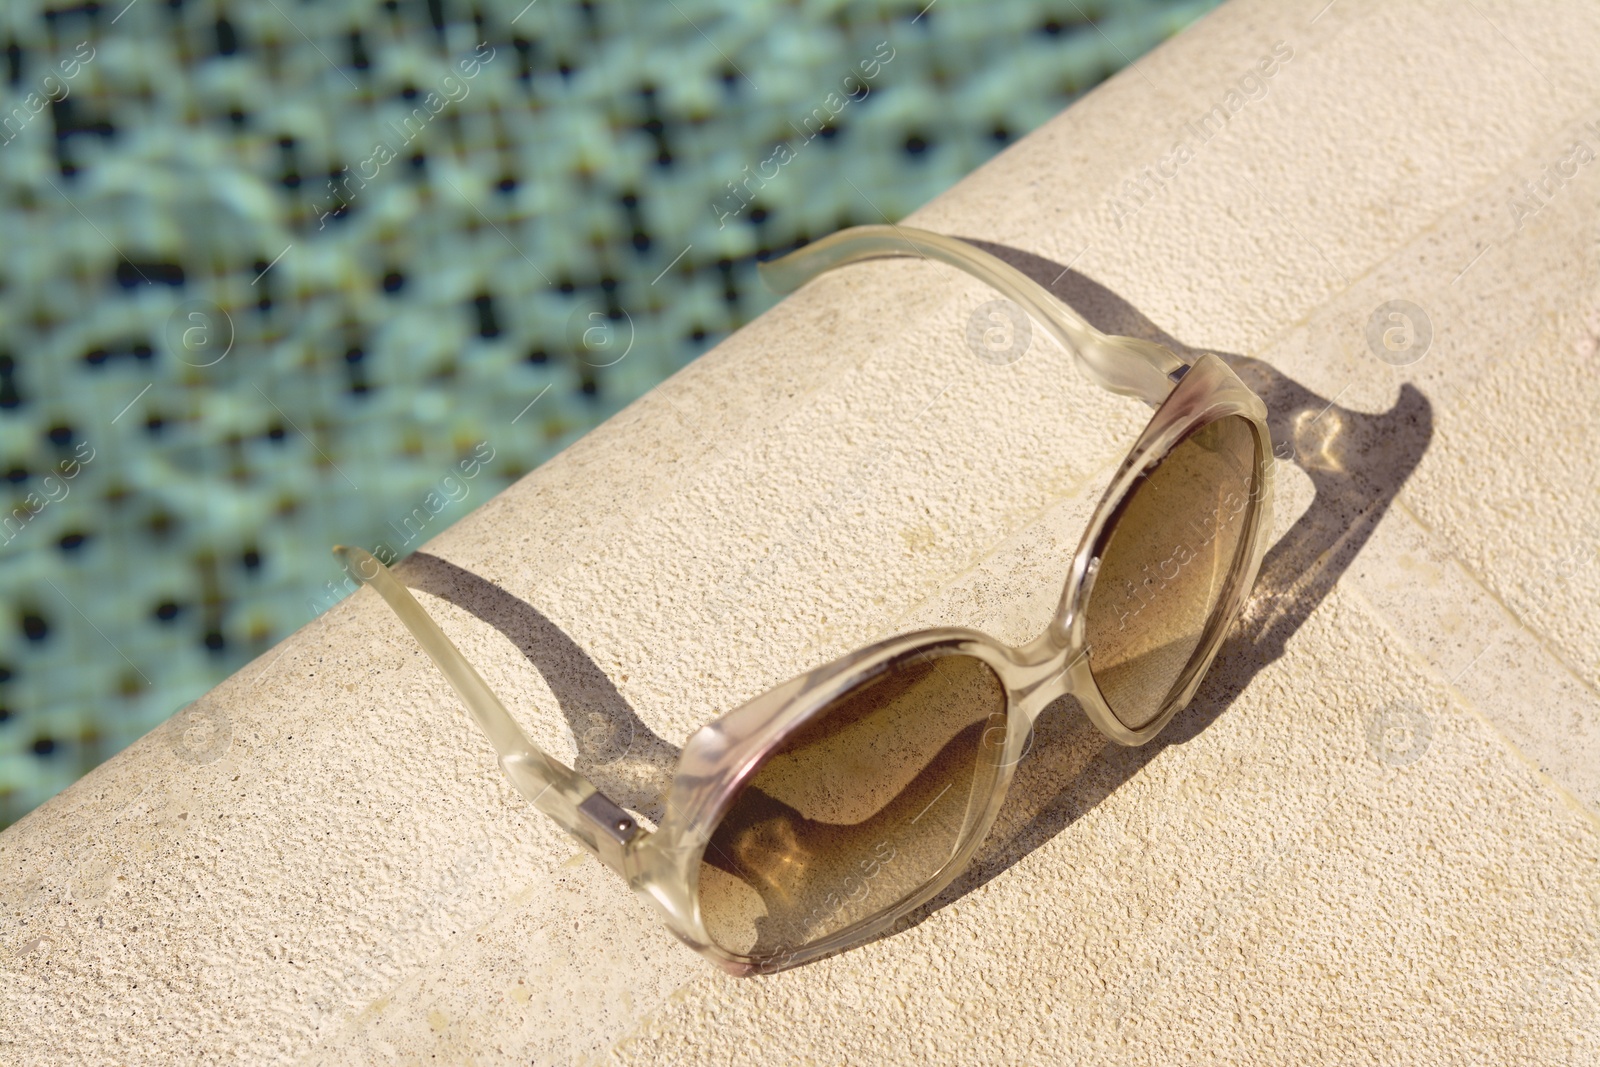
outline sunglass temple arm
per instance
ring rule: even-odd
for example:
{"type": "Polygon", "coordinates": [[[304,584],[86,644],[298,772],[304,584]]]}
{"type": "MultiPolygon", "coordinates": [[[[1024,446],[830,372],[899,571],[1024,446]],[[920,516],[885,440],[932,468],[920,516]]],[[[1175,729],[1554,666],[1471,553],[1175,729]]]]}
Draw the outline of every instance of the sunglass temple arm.
{"type": "Polygon", "coordinates": [[[472,666],[398,579],[378,559],[359,547],[338,546],[333,550],[352,577],[376,589],[447,679],[498,754],[501,768],[519,792],[615,871],[627,878],[626,857],[636,839],[649,833],[580,774],[549,756],[533,743],[472,666]]]}
{"type": "Polygon", "coordinates": [[[942,262],[972,275],[1019,304],[1074,354],[1091,381],[1112,392],[1141,399],[1153,407],[1159,406],[1189,366],[1166,346],[1138,338],[1106,335],[1088,324],[1043,286],[1000,259],[960,239],[901,225],[867,225],[840,230],[778,259],[763,263],[758,267],[765,284],[777,292],[792,292],[810,279],[833,268],[871,258],[917,256],[942,262]]]}

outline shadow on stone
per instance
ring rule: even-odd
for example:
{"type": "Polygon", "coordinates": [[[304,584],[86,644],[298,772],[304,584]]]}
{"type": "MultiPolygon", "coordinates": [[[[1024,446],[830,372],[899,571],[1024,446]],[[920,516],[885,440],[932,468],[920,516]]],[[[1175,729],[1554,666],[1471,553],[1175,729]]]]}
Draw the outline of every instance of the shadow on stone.
{"type": "MultiPolygon", "coordinates": [[[[1253,594],[1194,699],[1153,741],[1139,748],[1120,747],[1101,736],[1072,697],[1064,697],[1040,714],[1030,755],[1019,765],[999,819],[974,864],[934,900],[912,914],[885,937],[909,927],[999,875],[1088,812],[1168,747],[1194,738],[1221,715],[1264,668],[1283,655],[1287,643],[1351,565],[1427,450],[1433,435],[1432,404],[1408,382],[1389,411],[1371,415],[1344,409],[1255,358],[1216,352],[1266,402],[1274,446],[1293,443],[1295,464],[1308,475],[1316,491],[1310,507],[1266,553],[1253,594]]],[[[1167,335],[1120,297],[1093,280],[1052,261],[1004,246],[968,239],[1045,286],[1099,330],[1157,341],[1190,361],[1205,353],[1167,335]]]]}
{"type": "MultiPolygon", "coordinates": [[[[1000,816],[976,862],[942,893],[882,936],[901,932],[1004,872],[1101,802],[1169,746],[1193,739],[1229,707],[1261,670],[1283,655],[1286,645],[1352,563],[1429,447],[1433,433],[1432,405],[1420,391],[1405,383],[1393,408],[1376,416],[1344,409],[1255,358],[1216,352],[1266,402],[1274,445],[1294,444],[1293,460],[1310,478],[1316,494],[1310,507],[1266,554],[1254,592],[1196,697],[1155,740],[1140,748],[1125,748],[1105,740],[1070,696],[1063,698],[1041,713],[1029,755],[1020,763],[1000,816]]],[[[649,729],[592,659],[540,611],[487,581],[435,556],[418,552],[400,567],[402,581],[455,603],[505,634],[543,675],[578,741],[576,768],[612,799],[657,821],[679,752],[649,729]]],[[[1091,279],[1041,257],[980,241],[972,241],[1044,285],[1101,331],[1156,340],[1191,361],[1204,353],[1165,334],[1123,299],[1091,279]]]]}
{"type": "Polygon", "coordinates": [[[537,609],[490,582],[439,557],[419,552],[408,558],[395,572],[407,586],[428,592],[466,610],[509,638],[544,678],[568,723],[578,747],[575,768],[617,803],[659,823],[662,813],[662,799],[674,771],[680,750],[654,734],[589,655],[537,609]]]}

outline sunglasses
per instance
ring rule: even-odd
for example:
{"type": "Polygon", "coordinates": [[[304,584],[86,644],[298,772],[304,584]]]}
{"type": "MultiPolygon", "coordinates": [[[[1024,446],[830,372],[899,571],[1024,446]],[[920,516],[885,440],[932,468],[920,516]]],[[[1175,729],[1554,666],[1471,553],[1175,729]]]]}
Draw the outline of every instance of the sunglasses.
{"type": "Polygon", "coordinates": [[[1043,635],[1016,648],[974,630],[945,627],[896,636],[844,656],[778,686],[697,731],[684,746],[659,825],[649,830],[578,774],[534,746],[482,679],[402,584],[373,556],[357,547],[335,549],[352,576],[376,588],[437,665],[497,750],[501,767],[519,791],[648,899],[679,938],[735,975],[775,971],[862,944],[941,891],[970,863],[998,814],[1038,714],[1069,693],[1106,737],[1123,745],[1145,744],[1192,699],[1255,581],[1269,521],[1273,465],[1264,403],[1215,355],[1189,363],[1152,341],[1100,334],[1031,279],[992,255],[958,239],[905,227],[863,226],[839,232],[761,267],[772,288],[789,292],[824,271],[869,258],[917,255],[967,271],[1025,309],[1073,354],[1094,382],[1114,392],[1142,399],[1157,410],[1110,482],[1069,567],[1059,608],[1043,635]]]}

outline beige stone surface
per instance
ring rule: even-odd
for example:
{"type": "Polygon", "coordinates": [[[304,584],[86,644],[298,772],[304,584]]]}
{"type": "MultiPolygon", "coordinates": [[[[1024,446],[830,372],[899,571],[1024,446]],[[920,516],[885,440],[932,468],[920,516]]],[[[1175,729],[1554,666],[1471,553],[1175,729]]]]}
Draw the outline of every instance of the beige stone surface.
{"type": "MultiPolygon", "coordinates": [[[[1600,356],[1600,163],[1573,160],[1574,141],[1600,152],[1599,98],[1593,89],[1600,7],[1580,2],[1234,1],[1116,78],[915,215],[916,224],[993,243],[1103,327],[1227,354],[1257,383],[1298,459],[1280,487],[1279,537],[1247,616],[1191,708],[1146,749],[1110,747],[1066,702],[1045,714],[992,842],[973,871],[899,933],[829,960],[768,978],[732,980],[669,938],[639,900],[515,796],[441,679],[370,590],[342,604],[0,837],[0,1062],[569,1063],[1600,1063],[1600,356]],[[1369,319],[1392,299],[1422,308],[1431,338],[1393,367],[1368,346],[1369,319]],[[1112,198],[1187,137],[1190,155],[1131,217],[1112,198]],[[1201,144],[1187,128],[1242,83],[1249,94],[1222,132],[1201,144]],[[1260,83],[1246,77],[1281,41],[1293,54],[1260,83]]],[[[1020,362],[991,366],[965,347],[966,320],[991,294],[942,267],[905,260],[867,264],[811,285],[433,542],[402,572],[533,734],[646,816],[677,745],[702,723],[800,670],[907,627],[957,622],[1021,640],[1047,620],[1087,510],[1147,412],[1089,386],[1041,330],[1020,362]]]]}

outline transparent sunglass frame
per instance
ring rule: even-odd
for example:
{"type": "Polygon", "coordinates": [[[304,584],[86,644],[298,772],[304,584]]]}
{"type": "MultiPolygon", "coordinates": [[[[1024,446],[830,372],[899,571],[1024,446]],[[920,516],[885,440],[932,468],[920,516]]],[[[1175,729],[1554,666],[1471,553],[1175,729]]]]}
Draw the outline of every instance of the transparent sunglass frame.
{"type": "Polygon", "coordinates": [[[1157,409],[1104,491],[1071,562],[1057,611],[1041,636],[1014,648],[976,630],[944,627],[893,636],[794,677],[701,728],[684,745],[659,826],[648,830],[576,772],[536,748],[467,661],[400,582],[372,555],[356,547],[336,550],[351,573],[383,596],[448,679],[494,746],[503,769],[518,790],[621,876],[653,907],[679,939],[737,976],[781,970],[866,942],[933,897],[966,869],[996,819],[1037,716],[1056,699],[1071,694],[1106,738],[1123,745],[1141,745],[1156,735],[1193,697],[1253,585],[1265,551],[1272,504],[1273,460],[1265,405],[1221,359],[1208,354],[1188,365],[1167,348],[1141,339],[1105,335],[1089,326],[1039,284],[991,254],[958,239],[901,226],[867,226],[841,231],[763,267],[763,277],[779,291],[790,291],[818,274],[862,259],[914,255],[949,264],[984,281],[1025,309],[1073,354],[1090,378],[1113,392],[1140,398],[1157,409]],[[726,951],[709,936],[700,908],[698,881],[703,856],[719,822],[764,760],[843,695],[914,657],[968,655],[990,666],[1006,691],[1004,745],[990,746],[997,764],[986,778],[988,795],[971,802],[949,860],[915,890],[870,916],[804,945],[753,955],[726,951]],[[1137,730],[1124,725],[1106,701],[1090,669],[1084,621],[1098,566],[1124,502],[1148,472],[1195,430],[1229,416],[1241,416],[1255,431],[1254,473],[1235,562],[1193,654],[1159,711],[1137,730]]]}

